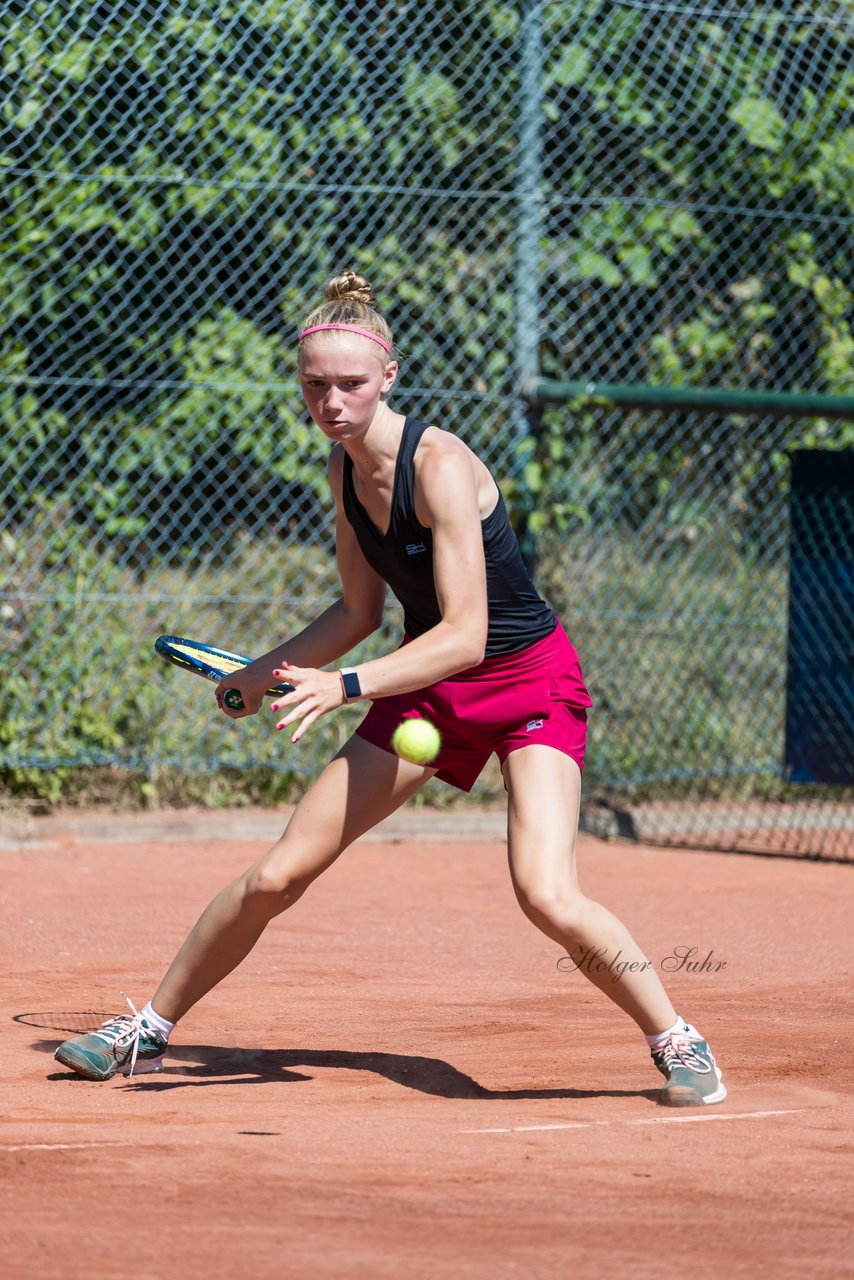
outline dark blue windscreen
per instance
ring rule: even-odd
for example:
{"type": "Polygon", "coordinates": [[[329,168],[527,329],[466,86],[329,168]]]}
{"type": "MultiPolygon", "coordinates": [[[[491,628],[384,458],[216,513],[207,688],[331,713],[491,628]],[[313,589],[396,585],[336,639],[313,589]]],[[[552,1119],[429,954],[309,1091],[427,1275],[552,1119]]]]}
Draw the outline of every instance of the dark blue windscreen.
{"type": "Polygon", "coordinates": [[[854,451],[793,451],[792,460],[789,615],[785,761],[789,778],[794,782],[854,784],[854,451]]]}

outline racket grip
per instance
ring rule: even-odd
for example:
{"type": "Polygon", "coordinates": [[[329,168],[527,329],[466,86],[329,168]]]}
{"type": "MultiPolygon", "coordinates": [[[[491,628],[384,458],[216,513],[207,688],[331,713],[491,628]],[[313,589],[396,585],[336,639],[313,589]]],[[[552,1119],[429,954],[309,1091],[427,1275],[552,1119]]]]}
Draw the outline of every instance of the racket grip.
{"type": "Polygon", "coordinates": [[[236,711],[243,710],[245,705],[241,694],[239,690],[235,688],[227,688],[223,694],[223,703],[229,710],[236,711]]]}

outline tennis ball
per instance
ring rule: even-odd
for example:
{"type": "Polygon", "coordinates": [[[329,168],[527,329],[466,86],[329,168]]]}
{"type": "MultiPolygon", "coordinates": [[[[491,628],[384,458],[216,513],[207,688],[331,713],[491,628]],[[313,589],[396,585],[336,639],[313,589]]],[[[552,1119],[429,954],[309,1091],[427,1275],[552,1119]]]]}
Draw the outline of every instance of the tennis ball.
{"type": "Polygon", "coordinates": [[[432,723],[422,718],[409,718],[400,723],[394,733],[392,740],[393,748],[399,757],[415,764],[427,764],[435,758],[439,751],[441,744],[440,734],[432,723]]]}

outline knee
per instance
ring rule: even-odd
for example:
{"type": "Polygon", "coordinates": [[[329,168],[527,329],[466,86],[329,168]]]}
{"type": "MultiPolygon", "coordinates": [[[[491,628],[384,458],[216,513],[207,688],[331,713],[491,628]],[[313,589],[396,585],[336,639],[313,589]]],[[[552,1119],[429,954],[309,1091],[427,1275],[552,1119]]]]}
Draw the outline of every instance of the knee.
{"type": "Polygon", "coordinates": [[[292,905],[301,897],[308,887],[310,880],[296,875],[289,869],[262,862],[249,870],[244,877],[243,894],[245,904],[250,908],[272,918],[292,905]]]}
{"type": "Polygon", "coordinates": [[[516,887],[517,898],[525,915],[541,928],[558,931],[563,938],[579,938],[585,936],[589,914],[589,901],[575,888],[546,882],[541,882],[516,887]]]}

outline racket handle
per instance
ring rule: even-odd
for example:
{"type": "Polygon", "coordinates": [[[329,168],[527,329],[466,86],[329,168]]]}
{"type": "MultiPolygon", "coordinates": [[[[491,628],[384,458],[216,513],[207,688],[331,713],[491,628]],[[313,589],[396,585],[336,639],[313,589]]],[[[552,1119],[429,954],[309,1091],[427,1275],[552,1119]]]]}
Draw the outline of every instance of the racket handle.
{"type": "MultiPolygon", "coordinates": [[[[229,710],[238,711],[245,709],[245,705],[239,690],[233,687],[225,690],[223,694],[223,703],[229,710]]],[[[294,686],[287,684],[275,686],[267,691],[268,696],[277,696],[282,693],[287,693],[292,691],[294,686]]]]}

